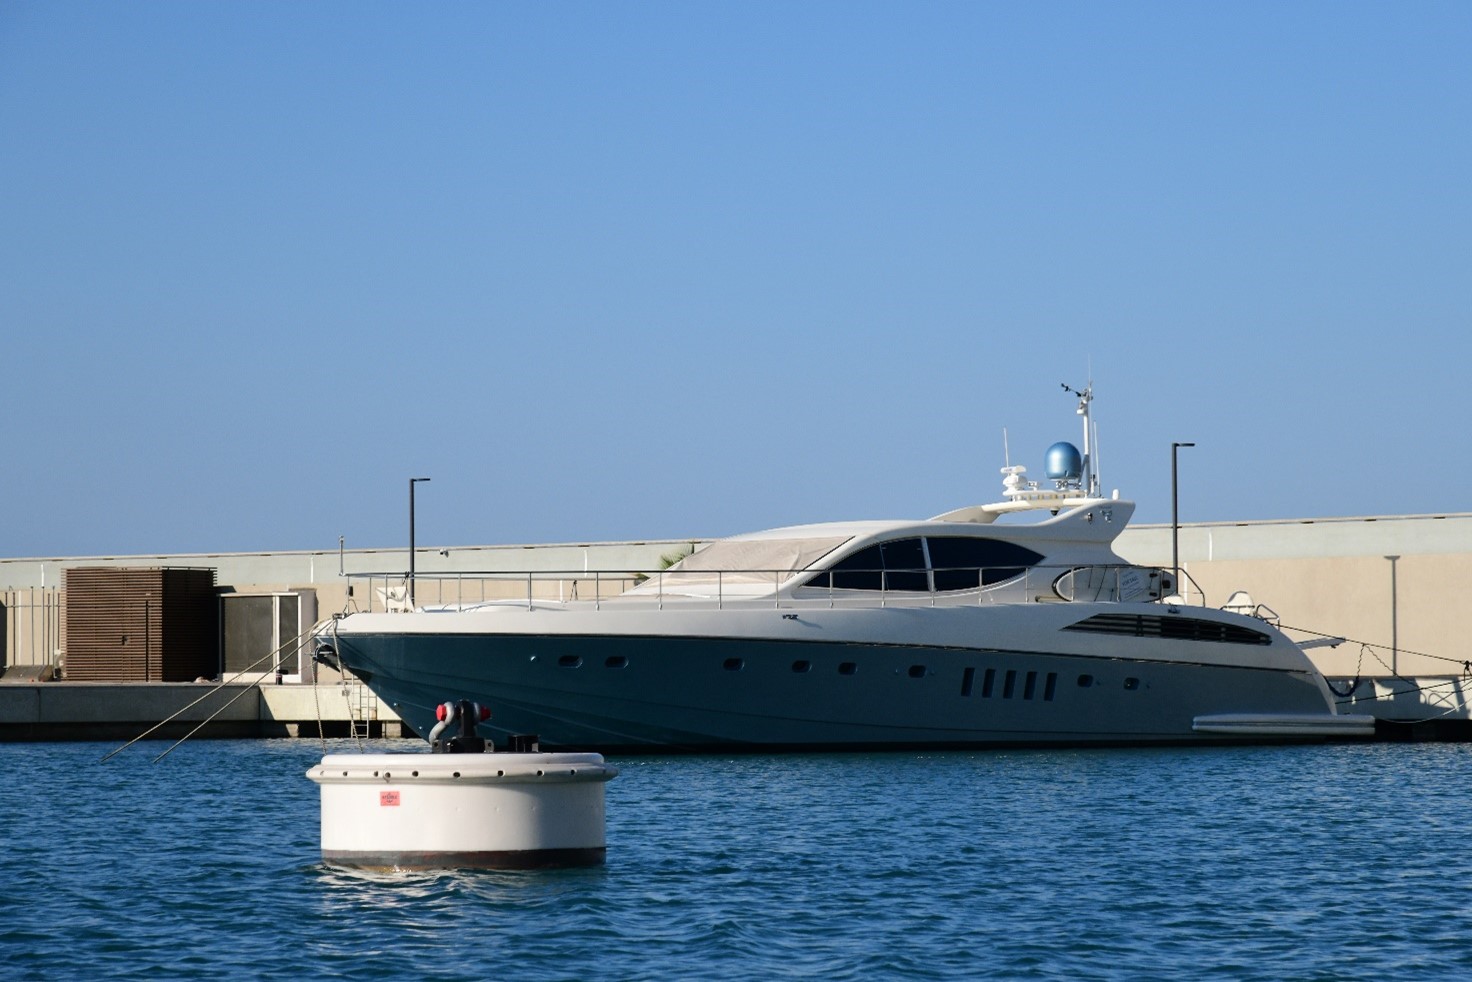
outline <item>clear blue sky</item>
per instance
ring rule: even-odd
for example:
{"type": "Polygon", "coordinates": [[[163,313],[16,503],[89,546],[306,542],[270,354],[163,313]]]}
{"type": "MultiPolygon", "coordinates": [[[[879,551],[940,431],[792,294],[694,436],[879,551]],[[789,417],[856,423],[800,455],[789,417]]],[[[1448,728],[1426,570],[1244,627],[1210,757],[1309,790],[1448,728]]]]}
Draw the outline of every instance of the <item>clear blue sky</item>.
{"type": "Polygon", "coordinates": [[[423,545],[704,537],[811,520],[925,516],[998,496],[1004,426],[1014,460],[1040,475],[1045,447],[1079,433],[1063,384],[1095,380],[1104,483],[1141,502],[1136,521],[1169,521],[1169,442],[1196,441],[1180,458],[1183,521],[1472,510],[1468,415],[1472,320],[1472,3],[1447,3],[276,3],[92,3],[0,1],[0,554],[8,557],[298,549],[399,545],[407,540],[407,478],[419,476],[418,536],[423,545]]]}

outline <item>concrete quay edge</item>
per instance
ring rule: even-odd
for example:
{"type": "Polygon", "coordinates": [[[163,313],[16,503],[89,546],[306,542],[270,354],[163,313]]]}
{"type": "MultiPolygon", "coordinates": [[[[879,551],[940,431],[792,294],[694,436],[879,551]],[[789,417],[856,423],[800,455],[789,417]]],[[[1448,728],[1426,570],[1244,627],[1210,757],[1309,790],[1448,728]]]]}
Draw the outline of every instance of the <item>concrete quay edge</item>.
{"type": "Polygon", "coordinates": [[[156,739],[178,739],[204,723],[195,736],[203,738],[251,738],[349,736],[356,720],[359,734],[394,737],[414,735],[391,709],[376,701],[369,720],[356,719],[340,684],[253,685],[249,684],[56,682],[0,684],[0,741],[131,740],[165,719],[171,720],[149,736],[156,739]]]}

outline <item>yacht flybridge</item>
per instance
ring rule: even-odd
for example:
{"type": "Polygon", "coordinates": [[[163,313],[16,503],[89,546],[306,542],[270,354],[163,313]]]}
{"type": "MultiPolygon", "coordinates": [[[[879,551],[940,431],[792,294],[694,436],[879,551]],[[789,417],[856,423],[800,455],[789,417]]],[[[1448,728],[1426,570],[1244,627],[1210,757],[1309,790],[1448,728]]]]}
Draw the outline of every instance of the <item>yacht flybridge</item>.
{"type": "Polygon", "coordinates": [[[317,631],[318,654],[354,672],[421,734],[433,728],[435,708],[448,699],[469,698],[493,712],[481,731],[502,742],[517,734],[539,734],[542,746],[632,752],[1189,743],[1369,736],[1372,717],[1337,715],[1330,689],[1300,648],[1268,622],[1243,613],[1182,604],[1170,571],[1127,565],[1111,549],[1135,509],[1131,502],[1101,495],[1092,454],[1091,387],[1077,393],[1086,451],[1061,442],[1048,450],[1045,485],[1029,482],[1021,465],[1004,467],[1003,501],[958,509],[928,520],[830,523],[776,529],[717,541],[622,591],[610,590],[616,573],[494,573],[501,597],[391,612],[353,612],[327,622],[317,631]]]}

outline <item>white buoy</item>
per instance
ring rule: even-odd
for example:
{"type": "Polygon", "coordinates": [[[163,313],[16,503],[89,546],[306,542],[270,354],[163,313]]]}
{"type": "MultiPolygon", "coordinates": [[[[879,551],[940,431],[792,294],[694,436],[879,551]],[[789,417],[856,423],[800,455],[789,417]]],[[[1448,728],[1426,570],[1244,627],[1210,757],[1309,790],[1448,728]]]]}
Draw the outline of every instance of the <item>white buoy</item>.
{"type": "Polygon", "coordinates": [[[489,743],[475,734],[476,723],[490,717],[489,710],[465,700],[440,706],[429,738],[432,754],[328,755],[306,775],[321,787],[321,839],[323,860],[332,865],[378,869],[476,868],[518,869],[602,864],[606,854],[604,784],[618,773],[597,753],[539,753],[533,735],[513,736],[513,753],[485,753],[489,743]],[[460,726],[459,736],[440,739],[455,722],[460,726]]]}
{"type": "Polygon", "coordinates": [[[321,837],[323,861],[333,865],[380,869],[470,868],[527,868],[602,864],[606,855],[604,786],[618,771],[595,753],[488,753],[480,754],[422,754],[328,755],[306,775],[321,787],[321,837]]]}

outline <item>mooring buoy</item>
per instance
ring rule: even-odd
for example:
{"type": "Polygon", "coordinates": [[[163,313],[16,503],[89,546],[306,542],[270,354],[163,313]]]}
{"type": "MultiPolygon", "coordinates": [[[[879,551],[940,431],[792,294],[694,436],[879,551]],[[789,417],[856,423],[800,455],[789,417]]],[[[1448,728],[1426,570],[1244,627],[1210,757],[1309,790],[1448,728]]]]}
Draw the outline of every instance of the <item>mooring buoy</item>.
{"type": "Polygon", "coordinates": [[[480,708],[462,702],[441,718],[441,725],[461,719],[461,737],[435,745],[438,752],[426,754],[328,754],[306,776],[321,787],[321,844],[323,861],[332,865],[370,869],[489,868],[518,869],[602,864],[606,857],[604,785],[619,772],[596,753],[537,753],[535,736],[516,737],[513,752],[480,752],[472,731],[480,708]],[[471,738],[465,741],[467,716],[471,738]]]}

